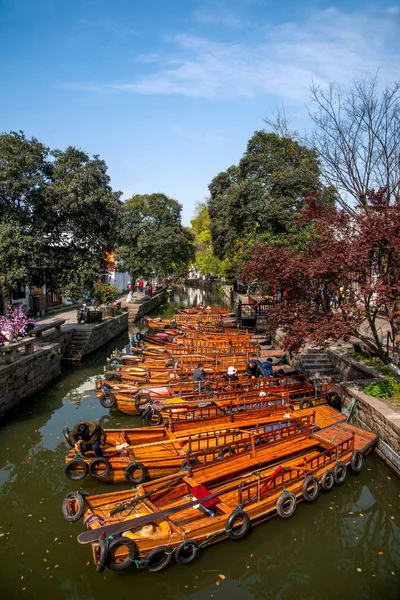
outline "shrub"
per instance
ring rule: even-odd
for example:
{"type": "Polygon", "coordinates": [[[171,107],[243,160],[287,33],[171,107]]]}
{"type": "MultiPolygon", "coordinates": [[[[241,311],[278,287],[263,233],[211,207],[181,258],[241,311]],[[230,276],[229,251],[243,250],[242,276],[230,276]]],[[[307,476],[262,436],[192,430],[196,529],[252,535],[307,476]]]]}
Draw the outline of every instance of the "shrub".
{"type": "Polygon", "coordinates": [[[364,389],[364,393],[372,396],[378,398],[392,398],[396,393],[400,392],[400,384],[393,378],[389,378],[382,381],[378,381],[369,383],[364,389]]]}
{"type": "Polygon", "coordinates": [[[19,336],[22,337],[26,335],[29,329],[30,329],[35,325],[36,321],[26,315],[22,306],[18,306],[17,308],[12,308],[5,316],[0,316],[0,332],[7,337],[8,341],[12,341],[19,336]]]}
{"type": "Polygon", "coordinates": [[[95,304],[98,305],[105,305],[110,304],[114,302],[118,293],[118,289],[116,287],[106,284],[99,283],[101,284],[97,284],[94,292],[95,304]]]}

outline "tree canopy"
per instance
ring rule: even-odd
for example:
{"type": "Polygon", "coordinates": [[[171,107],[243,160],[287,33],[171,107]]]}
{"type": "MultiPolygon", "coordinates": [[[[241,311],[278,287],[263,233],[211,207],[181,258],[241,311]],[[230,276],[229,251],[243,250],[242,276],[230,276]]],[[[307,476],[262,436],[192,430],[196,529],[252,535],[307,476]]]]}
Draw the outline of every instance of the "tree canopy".
{"type": "Polygon", "coordinates": [[[270,309],[270,318],[277,328],[281,328],[285,335],[283,342],[288,350],[297,351],[307,342],[323,345],[350,335],[362,340],[385,362],[389,362],[394,354],[399,354],[397,335],[400,323],[400,204],[391,200],[385,189],[367,193],[367,210],[361,212],[355,220],[348,212],[327,206],[315,198],[309,198],[300,218],[305,221],[313,223],[309,238],[302,249],[276,247],[261,245],[253,248],[251,258],[242,265],[240,276],[246,282],[258,282],[265,293],[276,297],[278,291],[284,292],[284,299],[270,309]]]}
{"type": "Polygon", "coordinates": [[[194,258],[193,236],[188,229],[183,227],[181,223],[181,205],[175,200],[161,193],[135,195],[124,202],[121,213],[120,242],[116,252],[116,256],[121,269],[128,271],[133,280],[140,276],[150,276],[155,273],[162,276],[174,273],[182,274],[186,272],[190,263],[194,258]]]}
{"type": "Polygon", "coordinates": [[[195,251],[195,257],[194,264],[195,268],[203,274],[209,274],[220,275],[221,261],[214,255],[212,245],[210,227],[210,221],[207,204],[205,201],[197,205],[194,219],[191,220],[191,227],[194,235],[195,251]]]}
{"type": "Polygon", "coordinates": [[[106,165],[98,156],[90,158],[88,154],[74,147],[69,147],[65,150],[51,150],[35,138],[27,139],[22,131],[0,134],[0,263],[5,266],[0,274],[0,286],[2,291],[8,295],[18,283],[45,285],[51,290],[56,290],[67,296],[81,296],[84,288],[92,285],[98,276],[105,251],[113,248],[120,204],[120,193],[112,191],[106,165]]]}
{"type": "Polygon", "coordinates": [[[263,130],[255,132],[247,145],[247,149],[238,166],[232,166],[224,172],[218,174],[209,185],[210,197],[208,204],[212,241],[215,255],[220,259],[229,258],[233,254],[240,255],[255,241],[269,241],[278,245],[288,244],[284,237],[289,233],[294,237],[298,233],[292,217],[303,204],[304,198],[312,193],[323,192],[319,177],[319,166],[315,152],[291,138],[263,130]]]}

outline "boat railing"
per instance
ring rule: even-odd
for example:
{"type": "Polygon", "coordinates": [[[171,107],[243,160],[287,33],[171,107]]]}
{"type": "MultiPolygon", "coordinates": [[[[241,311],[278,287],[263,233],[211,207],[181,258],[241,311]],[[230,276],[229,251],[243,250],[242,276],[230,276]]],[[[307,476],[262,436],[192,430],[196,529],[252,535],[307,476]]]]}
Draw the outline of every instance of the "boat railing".
{"type": "Polygon", "coordinates": [[[252,431],[237,429],[228,429],[217,432],[207,432],[193,436],[189,436],[188,440],[187,453],[188,465],[190,460],[202,458],[202,463],[208,463],[218,459],[224,458],[224,455],[230,456],[243,452],[252,452],[253,457],[255,457],[259,448],[263,446],[281,442],[286,439],[310,438],[310,425],[313,417],[309,415],[301,418],[296,421],[272,425],[257,426],[256,430],[252,431]]]}
{"type": "Polygon", "coordinates": [[[344,457],[354,450],[354,445],[355,435],[353,432],[348,438],[338,443],[333,447],[322,452],[317,456],[313,456],[305,460],[301,466],[284,466],[271,476],[258,474],[257,481],[243,484],[238,488],[238,505],[243,507],[257,499],[258,502],[261,497],[273,492],[278,488],[287,487],[288,484],[305,477],[306,472],[316,471],[325,467],[331,466],[337,461],[344,457]]]}
{"type": "Polygon", "coordinates": [[[171,429],[173,432],[173,424],[177,422],[200,420],[204,420],[212,418],[224,416],[224,412],[223,409],[217,406],[210,406],[208,407],[192,408],[188,411],[182,412],[175,412],[171,409],[167,411],[168,417],[168,421],[171,425],[171,429]]]}
{"type": "Polygon", "coordinates": [[[310,470],[314,470],[333,462],[334,461],[338,461],[346,455],[347,455],[354,450],[355,444],[355,434],[353,431],[346,439],[339,442],[334,446],[324,451],[319,455],[308,459],[305,464],[307,465],[310,470]]]}

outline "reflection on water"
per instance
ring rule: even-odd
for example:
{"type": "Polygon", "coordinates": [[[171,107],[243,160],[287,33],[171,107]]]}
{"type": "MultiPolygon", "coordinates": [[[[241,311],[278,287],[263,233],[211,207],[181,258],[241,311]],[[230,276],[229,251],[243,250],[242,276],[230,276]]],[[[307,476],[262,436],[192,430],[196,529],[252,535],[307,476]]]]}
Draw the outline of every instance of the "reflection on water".
{"type": "MultiPolygon", "coordinates": [[[[134,572],[115,573],[107,570],[100,576],[94,569],[89,546],[78,545],[76,537],[83,529],[82,523],[67,523],[61,515],[61,503],[66,493],[80,486],[65,479],[63,468],[67,449],[62,437],[62,427],[72,427],[78,420],[101,419],[104,427],[140,426],[140,419],[102,408],[95,395],[94,378],[103,373],[106,359],[114,348],[128,347],[129,338],[128,332],[81,365],[69,368],[51,387],[20,407],[0,422],[0,598],[20,599],[42,598],[46,595],[63,600],[100,600],[118,597],[124,599],[133,596],[148,600],[192,598],[197,599],[238,599],[327,600],[341,598],[398,600],[400,564],[400,482],[379,459],[373,456],[367,458],[364,470],[356,477],[348,476],[344,484],[328,494],[323,494],[311,505],[300,504],[292,519],[282,520],[277,517],[253,529],[248,537],[240,542],[226,541],[204,550],[195,562],[185,567],[175,565],[161,573],[134,572]]],[[[163,308],[162,316],[172,315],[177,302],[221,303],[219,296],[209,291],[197,290],[199,300],[195,299],[196,290],[179,287],[173,293],[174,302],[163,308]]],[[[115,489],[86,477],[81,487],[92,493],[115,489]]]]}

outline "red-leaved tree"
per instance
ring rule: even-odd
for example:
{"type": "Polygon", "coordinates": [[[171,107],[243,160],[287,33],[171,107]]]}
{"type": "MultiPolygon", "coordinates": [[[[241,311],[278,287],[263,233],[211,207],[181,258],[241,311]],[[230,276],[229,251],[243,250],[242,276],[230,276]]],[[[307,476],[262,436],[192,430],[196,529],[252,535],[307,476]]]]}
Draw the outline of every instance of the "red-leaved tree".
{"type": "Polygon", "coordinates": [[[355,216],[320,203],[317,196],[308,199],[305,208],[297,219],[311,225],[308,239],[301,251],[260,245],[253,247],[250,257],[241,267],[239,277],[245,282],[257,284],[264,294],[274,297],[276,301],[269,314],[272,325],[282,330],[284,348],[295,353],[306,343],[327,345],[343,337],[353,336],[361,340],[387,364],[400,352],[396,336],[400,323],[400,204],[390,201],[388,194],[383,190],[368,192],[368,205],[355,216]]]}

